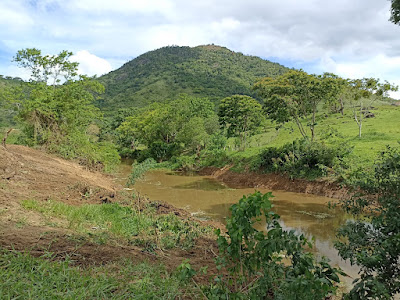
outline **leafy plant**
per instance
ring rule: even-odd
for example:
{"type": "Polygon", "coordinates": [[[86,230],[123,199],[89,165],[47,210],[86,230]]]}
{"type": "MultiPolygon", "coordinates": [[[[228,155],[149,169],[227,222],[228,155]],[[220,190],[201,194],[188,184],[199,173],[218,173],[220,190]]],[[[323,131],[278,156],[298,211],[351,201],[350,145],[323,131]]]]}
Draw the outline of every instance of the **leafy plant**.
{"type": "Polygon", "coordinates": [[[132,171],[129,177],[128,181],[128,185],[134,185],[137,179],[139,179],[148,171],[156,166],[156,162],[153,158],[149,158],[140,163],[133,163],[132,166],[132,171]]]}
{"type": "Polygon", "coordinates": [[[271,147],[267,148],[259,155],[259,159],[252,168],[260,168],[263,170],[271,172],[284,172],[294,177],[316,178],[328,175],[330,173],[335,173],[335,168],[341,168],[345,167],[345,163],[344,158],[353,150],[345,142],[337,143],[333,147],[320,142],[312,142],[305,140],[297,140],[280,147],[271,147]]]}
{"type": "Polygon", "coordinates": [[[400,193],[400,150],[388,147],[381,155],[375,166],[374,178],[364,188],[364,193],[359,193],[353,196],[352,199],[343,203],[346,210],[354,215],[355,220],[347,222],[337,233],[340,240],[336,243],[336,247],[339,251],[340,256],[345,259],[349,259],[351,264],[360,266],[360,277],[354,281],[355,285],[346,297],[350,299],[391,299],[396,294],[400,293],[400,267],[399,263],[400,255],[400,209],[399,205],[400,193]]]}
{"type": "Polygon", "coordinates": [[[227,270],[215,278],[216,284],[211,286],[207,292],[211,299],[322,299],[334,293],[336,289],[335,284],[339,282],[338,274],[343,274],[340,270],[330,266],[325,259],[316,261],[311,253],[305,251],[304,246],[312,246],[303,235],[299,236],[293,231],[284,231],[278,222],[279,216],[272,212],[271,193],[263,194],[257,192],[248,196],[244,196],[239,202],[231,207],[232,216],[227,219],[227,233],[223,234],[217,230],[220,255],[217,260],[218,268],[227,270]],[[253,224],[262,218],[266,218],[267,228],[267,233],[255,229],[253,224]]]}

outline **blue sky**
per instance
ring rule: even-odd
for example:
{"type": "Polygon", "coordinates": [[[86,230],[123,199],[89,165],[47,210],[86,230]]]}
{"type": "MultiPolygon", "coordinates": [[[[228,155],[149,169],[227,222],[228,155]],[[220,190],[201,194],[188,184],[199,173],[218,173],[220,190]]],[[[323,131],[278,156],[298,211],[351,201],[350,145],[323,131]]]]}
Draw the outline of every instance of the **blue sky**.
{"type": "MultiPolygon", "coordinates": [[[[245,1],[211,0],[194,1],[180,0],[60,0],[0,0],[0,74],[26,78],[27,74],[10,61],[17,51],[24,48],[37,47],[47,54],[56,54],[64,49],[75,53],[73,59],[79,62],[81,72],[90,75],[101,75],[119,67],[127,61],[147,51],[169,45],[194,46],[214,43],[245,54],[254,55],[277,62],[289,67],[300,68],[312,73],[332,72],[347,78],[377,77],[400,85],[400,27],[388,22],[390,0],[338,0],[334,1],[312,0],[249,0],[245,1]]],[[[400,92],[392,95],[400,99],[400,92]]]]}

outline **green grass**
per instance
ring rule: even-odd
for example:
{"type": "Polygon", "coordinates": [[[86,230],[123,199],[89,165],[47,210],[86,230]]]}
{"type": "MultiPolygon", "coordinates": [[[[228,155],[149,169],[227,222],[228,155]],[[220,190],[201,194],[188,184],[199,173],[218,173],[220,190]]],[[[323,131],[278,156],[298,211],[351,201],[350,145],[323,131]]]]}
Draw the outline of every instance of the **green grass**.
{"type": "Polygon", "coordinates": [[[150,251],[157,249],[167,249],[177,247],[185,249],[193,247],[196,238],[202,235],[212,234],[211,228],[202,226],[198,223],[193,221],[183,220],[173,214],[163,215],[157,215],[151,206],[144,211],[139,211],[130,207],[120,205],[115,203],[111,204],[95,205],[88,204],[77,207],[54,201],[41,202],[34,200],[23,200],[22,205],[25,209],[39,212],[48,217],[56,217],[64,219],[68,221],[68,227],[80,233],[86,234],[96,242],[101,243],[107,243],[110,239],[120,242],[141,246],[150,251]]]}
{"type": "MultiPolygon", "coordinates": [[[[318,115],[317,120],[316,132],[318,140],[322,140],[327,143],[335,143],[339,140],[344,140],[354,148],[353,152],[350,158],[353,165],[364,167],[371,167],[377,156],[381,151],[385,150],[386,145],[397,146],[400,139],[400,128],[398,120],[400,120],[400,108],[395,106],[381,105],[370,111],[375,114],[375,118],[364,119],[363,124],[362,137],[358,138],[358,127],[352,116],[351,111],[347,110],[344,116],[337,114],[332,114],[325,117],[325,113],[318,115]],[[332,133],[337,136],[327,138],[328,133],[332,133]]],[[[238,164],[244,161],[246,164],[257,156],[261,150],[267,147],[280,147],[302,137],[293,123],[287,123],[277,131],[274,124],[269,121],[264,133],[259,134],[252,137],[246,150],[241,152],[232,149],[234,144],[233,140],[229,140],[229,145],[232,150],[228,150],[228,158],[238,164]]]]}
{"type": "MultiPolygon", "coordinates": [[[[196,298],[200,292],[193,287],[182,282],[176,274],[169,274],[163,265],[157,264],[156,266],[145,262],[136,265],[127,260],[100,267],[93,267],[89,269],[83,269],[72,266],[68,261],[61,261],[53,262],[43,258],[35,258],[26,253],[4,250],[0,248],[0,299],[179,299],[185,296],[196,298]]],[[[46,257],[51,257],[50,252],[46,257]]]]}

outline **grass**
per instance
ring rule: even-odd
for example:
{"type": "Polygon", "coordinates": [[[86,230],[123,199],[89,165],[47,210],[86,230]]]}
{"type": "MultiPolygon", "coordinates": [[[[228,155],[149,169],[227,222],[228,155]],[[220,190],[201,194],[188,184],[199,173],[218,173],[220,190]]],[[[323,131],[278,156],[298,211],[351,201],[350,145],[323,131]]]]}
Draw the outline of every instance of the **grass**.
{"type": "MultiPolygon", "coordinates": [[[[376,117],[363,120],[363,129],[361,138],[358,137],[358,127],[353,118],[350,110],[346,111],[344,116],[337,114],[326,115],[322,113],[318,115],[316,128],[317,140],[322,140],[327,143],[334,143],[339,140],[346,141],[349,145],[353,147],[353,152],[350,158],[352,165],[367,168],[371,167],[376,159],[378,154],[385,149],[387,145],[393,146],[397,146],[400,139],[400,127],[397,120],[400,120],[400,107],[385,105],[381,105],[372,110],[376,117]]],[[[252,137],[246,150],[239,152],[233,149],[234,141],[229,141],[228,159],[233,161],[237,164],[247,165],[251,160],[255,159],[262,149],[269,147],[280,147],[302,137],[293,123],[288,123],[278,130],[275,129],[275,124],[269,122],[266,127],[265,132],[252,137]]]]}
{"type": "MultiPolygon", "coordinates": [[[[144,262],[136,265],[127,260],[99,267],[94,267],[87,269],[71,266],[68,260],[54,262],[44,258],[36,258],[26,253],[0,249],[0,299],[178,299],[189,296],[198,297],[200,292],[193,286],[183,283],[175,273],[169,274],[163,265],[154,265],[144,262]]],[[[51,252],[45,258],[51,258],[51,252]]]]}
{"type": "Polygon", "coordinates": [[[23,200],[22,203],[23,208],[39,212],[48,218],[55,217],[61,218],[67,220],[68,227],[80,233],[86,234],[100,244],[106,243],[111,239],[121,243],[126,243],[141,246],[150,251],[157,249],[167,249],[176,247],[187,249],[192,247],[196,238],[202,235],[212,234],[211,228],[202,226],[197,222],[181,219],[174,214],[162,215],[157,215],[154,208],[150,205],[145,211],[140,211],[127,206],[123,206],[117,203],[98,205],[86,204],[78,207],[55,201],[40,202],[35,200],[23,200]]]}

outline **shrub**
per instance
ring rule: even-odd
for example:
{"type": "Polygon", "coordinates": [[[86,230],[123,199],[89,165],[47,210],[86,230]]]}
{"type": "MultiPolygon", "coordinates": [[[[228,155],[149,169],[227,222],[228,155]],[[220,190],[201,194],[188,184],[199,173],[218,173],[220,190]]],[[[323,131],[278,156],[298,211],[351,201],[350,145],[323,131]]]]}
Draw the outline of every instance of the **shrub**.
{"type": "Polygon", "coordinates": [[[360,266],[360,277],[354,281],[355,285],[346,298],[351,299],[391,299],[396,294],[400,294],[400,209],[399,205],[400,193],[400,149],[387,148],[381,155],[375,166],[374,176],[368,185],[363,186],[365,194],[359,193],[343,203],[346,211],[351,212],[356,220],[349,221],[339,229],[338,234],[340,240],[335,245],[343,259],[349,259],[351,263],[360,266]],[[375,197],[370,196],[374,193],[375,197]]]}
{"type": "Polygon", "coordinates": [[[305,252],[304,246],[312,247],[303,235],[299,236],[293,231],[284,231],[278,222],[279,216],[271,211],[272,205],[270,199],[272,197],[271,193],[263,194],[257,192],[248,196],[244,196],[239,202],[230,208],[232,216],[227,219],[227,233],[222,235],[219,229],[217,231],[220,254],[217,260],[219,269],[225,268],[227,270],[216,278],[216,284],[212,286],[206,291],[210,299],[323,299],[336,291],[335,283],[339,282],[338,274],[343,274],[340,270],[331,267],[325,259],[316,261],[311,253],[305,252]],[[262,217],[266,219],[268,229],[267,233],[256,230],[252,225],[262,217]],[[282,262],[285,256],[285,263],[282,262]]]}
{"type": "Polygon", "coordinates": [[[329,146],[320,142],[312,142],[305,140],[297,140],[280,147],[270,147],[266,149],[260,154],[259,159],[253,167],[260,168],[269,172],[284,172],[293,177],[303,177],[312,179],[328,175],[330,173],[335,173],[335,168],[344,164],[343,159],[353,150],[345,144],[339,144],[335,146],[329,146]]]}

